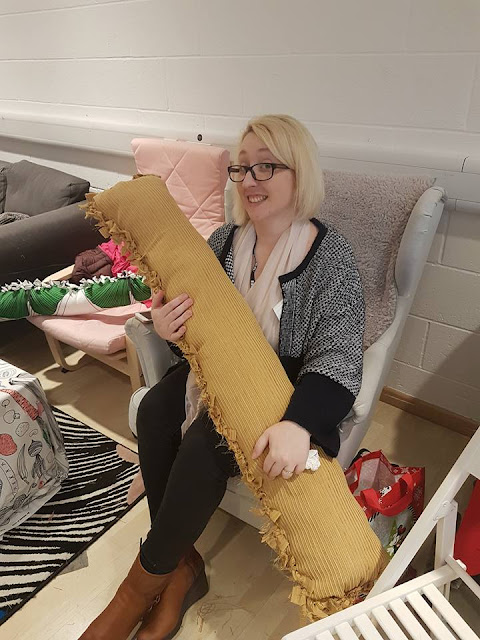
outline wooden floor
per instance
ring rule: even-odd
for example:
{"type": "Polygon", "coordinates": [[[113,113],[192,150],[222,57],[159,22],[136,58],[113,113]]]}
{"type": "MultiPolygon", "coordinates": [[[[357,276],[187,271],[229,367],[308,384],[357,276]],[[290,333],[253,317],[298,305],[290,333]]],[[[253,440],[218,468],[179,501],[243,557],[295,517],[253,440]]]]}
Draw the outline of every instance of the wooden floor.
{"type": "MultiPolygon", "coordinates": [[[[272,554],[267,546],[261,544],[256,530],[218,509],[198,543],[199,550],[205,558],[211,587],[206,597],[188,612],[182,629],[176,637],[180,640],[198,638],[202,640],[278,640],[286,633],[299,627],[301,622],[297,608],[287,601],[291,583],[271,565],[272,554]]],[[[0,627],[0,639],[8,640],[77,640],[87,625],[106,605],[138,552],[139,540],[148,531],[149,521],[145,500],[143,500],[15,615],[0,627]]],[[[135,450],[136,444],[128,429],[127,415],[130,387],[126,376],[90,359],[82,369],[64,374],[54,365],[42,333],[25,321],[0,324],[0,357],[21,367],[38,376],[52,404],[135,450]]],[[[392,462],[427,467],[427,499],[431,496],[465,445],[465,437],[381,403],[363,445],[372,450],[381,448],[392,462]]],[[[462,588],[453,591],[452,600],[475,630],[480,634],[480,615],[477,602],[462,588]]],[[[431,543],[427,543],[417,559],[417,567],[422,571],[431,561],[431,543]]],[[[459,500],[461,508],[468,498],[471,485],[464,487],[459,500]]]]}

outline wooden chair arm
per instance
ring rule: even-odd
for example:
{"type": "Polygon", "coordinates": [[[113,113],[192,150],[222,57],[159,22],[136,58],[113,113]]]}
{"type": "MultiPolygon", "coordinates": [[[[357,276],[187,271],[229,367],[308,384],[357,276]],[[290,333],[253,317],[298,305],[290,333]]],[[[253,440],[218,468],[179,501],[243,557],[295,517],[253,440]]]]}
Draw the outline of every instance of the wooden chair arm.
{"type": "Polygon", "coordinates": [[[73,273],[75,264],[72,264],[44,278],[43,282],[68,280],[73,273]]]}

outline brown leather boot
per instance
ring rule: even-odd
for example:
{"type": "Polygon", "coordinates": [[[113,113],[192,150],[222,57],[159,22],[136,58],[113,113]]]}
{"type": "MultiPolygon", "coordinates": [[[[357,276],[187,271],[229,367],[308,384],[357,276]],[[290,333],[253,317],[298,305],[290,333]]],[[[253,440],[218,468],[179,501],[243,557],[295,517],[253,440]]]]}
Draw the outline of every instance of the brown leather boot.
{"type": "Polygon", "coordinates": [[[199,553],[192,547],[173,572],[158,602],[146,617],[137,635],[137,640],[169,640],[174,637],[181,627],[185,613],[192,605],[206,594],[209,588],[205,572],[204,562],[199,553]]]}
{"type": "Polygon", "coordinates": [[[138,555],[127,576],[118,589],[113,599],[103,612],[95,619],[81,637],[80,640],[127,640],[131,632],[153,605],[164,589],[170,578],[172,573],[161,575],[150,574],[142,566],[138,555]]]}

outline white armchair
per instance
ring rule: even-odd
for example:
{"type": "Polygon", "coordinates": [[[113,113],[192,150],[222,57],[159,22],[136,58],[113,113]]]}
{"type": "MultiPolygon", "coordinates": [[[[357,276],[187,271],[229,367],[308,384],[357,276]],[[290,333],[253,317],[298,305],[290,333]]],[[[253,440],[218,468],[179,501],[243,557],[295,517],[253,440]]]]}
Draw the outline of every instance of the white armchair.
{"type": "MultiPolygon", "coordinates": [[[[443,209],[445,198],[444,189],[435,186],[427,188],[412,207],[398,250],[395,266],[395,282],[398,295],[393,319],[387,329],[365,351],[362,387],[351,412],[341,424],[341,446],[338,460],[346,469],[355,455],[371,421],[374,410],[387,376],[425,264],[443,209]]],[[[131,398],[129,417],[130,428],[136,435],[136,413],[141,400],[147,391],[162,378],[166,371],[177,359],[165,342],[154,333],[152,324],[146,323],[135,317],[126,322],[126,332],[136,347],[143,372],[146,386],[136,391],[131,398]]],[[[260,518],[251,512],[251,508],[258,505],[249,490],[237,478],[228,482],[227,492],[221,506],[224,510],[257,527],[261,524],[260,518]]],[[[377,179],[381,182],[390,178],[368,176],[368,182],[377,179]]],[[[382,191],[382,207],[385,200],[385,190],[382,191]]],[[[392,189],[392,201],[398,194],[392,189]]],[[[370,232],[375,235],[375,228],[370,232]]],[[[344,177],[348,180],[350,173],[344,177]]]]}
{"type": "Polygon", "coordinates": [[[379,397],[384,386],[410,310],[443,210],[446,197],[444,189],[434,186],[425,191],[414,206],[401,240],[395,265],[395,280],[398,296],[393,321],[380,338],[364,352],[363,379],[360,392],[355,401],[352,412],[341,425],[341,446],[338,459],[343,467],[347,469],[358,450],[359,446],[369,427],[379,397]]]}

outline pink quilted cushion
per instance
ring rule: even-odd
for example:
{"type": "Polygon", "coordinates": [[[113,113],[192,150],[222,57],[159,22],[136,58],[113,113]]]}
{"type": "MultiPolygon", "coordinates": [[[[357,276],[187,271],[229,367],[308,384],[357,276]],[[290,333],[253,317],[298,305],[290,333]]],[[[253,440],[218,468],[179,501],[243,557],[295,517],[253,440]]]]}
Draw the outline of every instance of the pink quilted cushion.
{"type": "Polygon", "coordinates": [[[91,314],[80,316],[34,316],[28,318],[30,322],[51,336],[82,351],[103,354],[113,354],[125,348],[125,322],[137,312],[148,309],[142,302],[127,306],[107,309],[91,314]]]}
{"type": "MultiPolygon", "coordinates": [[[[132,140],[132,146],[138,172],[142,174],[153,174],[161,176],[166,183],[171,194],[192,224],[206,240],[213,231],[224,223],[224,192],[228,174],[229,154],[226,149],[208,145],[188,142],[146,138],[132,140]]],[[[29,317],[30,322],[55,338],[80,350],[101,354],[113,354],[125,348],[125,337],[124,324],[134,313],[147,308],[144,304],[139,303],[131,306],[108,309],[93,314],[71,317],[39,316],[29,317]]]]}
{"type": "Polygon", "coordinates": [[[143,174],[152,174],[160,176],[164,181],[177,204],[200,234],[207,239],[213,231],[224,223],[224,191],[228,175],[229,153],[226,149],[203,144],[171,140],[142,138],[131,141],[138,173],[143,174]]]}

